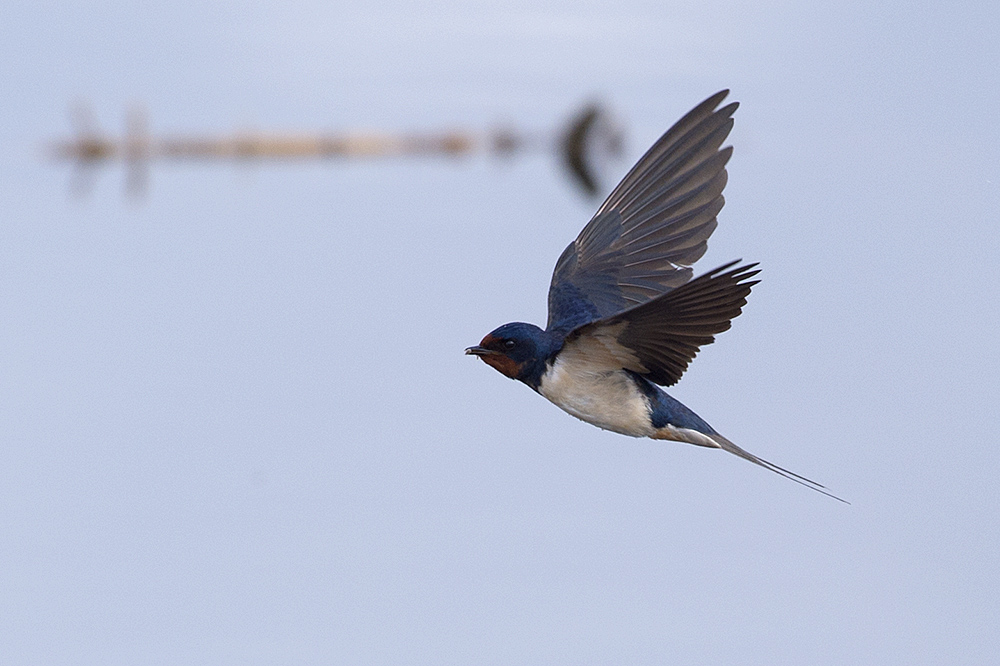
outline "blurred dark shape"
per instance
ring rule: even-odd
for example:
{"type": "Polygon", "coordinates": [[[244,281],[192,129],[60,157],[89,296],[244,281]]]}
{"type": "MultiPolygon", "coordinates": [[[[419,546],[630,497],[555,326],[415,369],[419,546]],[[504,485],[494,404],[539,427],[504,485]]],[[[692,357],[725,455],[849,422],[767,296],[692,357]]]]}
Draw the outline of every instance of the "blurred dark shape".
{"type": "Polygon", "coordinates": [[[93,187],[94,175],[96,164],[114,157],[114,145],[101,134],[91,108],[83,102],[78,100],[70,106],[70,121],[77,138],[75,145],[64,144],[56,147],[55,156],[76,161],[70,180],[70,193],[77,198],[81,198],[87,195],[93,187]]]}
{"type": "Polygon", "coordinates": [[[523,147],[524,142],[523,138],[514,129],[507,127],[502,127],[495,130],[492,135],[492,147],[495,154],[506,157],[511,156],[523,147]]]}
{"type": "Polygon", "coordinates": [[[623,153],[622,131],[612,120],[607,112],[598,103],[590,103],[572,119],[562,138],[560,149],[564,165],[580,188],[591,197],[597,196],[601,189],[598,174],[602,165],[598,163],[607,155],[618,157],[623,153]]]}
{"type": "Polygon", "coordinates": [[[101,134],[88,107],[79,104],[72,109],[72,122],[76,138],[54,143],[50,152],[58,159],[72,160],[75,164],[73,192],[80,195],[89,191],[96,164],[121,159],[126,167],[125,191],[133,197],[143,194],[148,187],[150,162],[154,159],[227,159],[241,161],[270,159],[365,158],[422,155],[459,156],[476,152],[487,152],[506,157],[521,153],[557,150],[573,181],[590,197],[600,190],[598,174],[601,159],[621,153],[621,131],[599,105],[591,104],[572,117],[567,127],[552,140],[552,134],[529,134],[505,127],[486,134],[458,130],[423,134],[352,133],[338,134],[286,134],[243,132],[221,137],[169,137],[154,139],[150,136],[147,114],[141,106],[133,106],[127,114],[125,135],[118,139],[101,134]]]}
{"type": "Polygon", "coordinates": [[[134,106],[129,110],[126,120],[126,135],[124,141],[124,158],[126,165],[126,173],[125,190],[129,196],[136,198],[144,194],[147,188],[149,179],[149,162],[152,155],[148,126],[148,119],[144,108],[140,106],[134,106]]]}

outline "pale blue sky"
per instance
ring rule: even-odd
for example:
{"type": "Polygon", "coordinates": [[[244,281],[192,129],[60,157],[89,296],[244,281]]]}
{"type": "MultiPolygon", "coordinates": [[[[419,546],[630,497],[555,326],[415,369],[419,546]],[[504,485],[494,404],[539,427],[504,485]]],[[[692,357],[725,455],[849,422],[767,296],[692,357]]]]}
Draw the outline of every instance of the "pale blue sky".
{"type": "Polygon", "coordinates": [[[1000,67],[996,3],[633,2],[472,4],[276,3],[7,3],[0,25],[0,270],[0,638],[4,663],[21,664],[853,664],[983,664],[1000,653],[999,309],[1000,67]],[[727,86],[738,101],[726,205],[700,271],[741,257],[764,267],[745,312],[670,391],[741,447],[823,483],[854,504],[847,507],[733,457],[676,443],[632,440],[587,426],[461,352],[510,319],[544,323],[546,289],[554,261],[596,208],[571,189],[548,157],[258,166],[157,165],[144,201],[123,198],[121,169],[104,169],[83,202],[68,197],[70,169],[43,159],[44,142],[69,131],[67,106],[88,99],[105,130],[119,132],[129,104],[145,104],[154,134],[261,128],[308,129],[486,127],[505,120],[536,128],[555,127],[579,102],[599,95],[629,123],[627,168],[662,131],[703,98],[727,86]]]}

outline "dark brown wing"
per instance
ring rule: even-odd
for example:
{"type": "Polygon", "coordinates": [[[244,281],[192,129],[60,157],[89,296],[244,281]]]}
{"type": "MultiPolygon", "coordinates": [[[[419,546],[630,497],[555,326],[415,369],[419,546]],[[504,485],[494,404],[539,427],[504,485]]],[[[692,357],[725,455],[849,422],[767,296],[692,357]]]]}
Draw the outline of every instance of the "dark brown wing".
{"type": "Polygon", "coordinates": [[[635,359],[624,362],[626,369],[639,373],[654,383],[667,386],[677,382],[702,346],[712,343],[715,335],[729,329],[733,318],[739,315],[752,286],[760,281],[750,279],[759,273],[754,263],[733,268],[737,262],[731,262],[647,302],[615,315],[582,326],[568,334],[567,343],[585,336],[596,336],[606,340],[611,336],[622,348],[616,357],[635,359]]]}
{"type": "Polygon", "coordinates": [[[725,167],[733,149],[719,149],[732,128],[737,102],[716,109],[729,92],[721,91],[698,105],[665,133],[626,175],[575,240],[565,250],[556,264],[549,291],[549,330],[565,332],[590,321],[606,317],[649,300],[688,281],[692,273],[690,266],[705,253],[708,238],[717,226],[716,216],[725,204],[722,195],[727,179],[725,167]]]}

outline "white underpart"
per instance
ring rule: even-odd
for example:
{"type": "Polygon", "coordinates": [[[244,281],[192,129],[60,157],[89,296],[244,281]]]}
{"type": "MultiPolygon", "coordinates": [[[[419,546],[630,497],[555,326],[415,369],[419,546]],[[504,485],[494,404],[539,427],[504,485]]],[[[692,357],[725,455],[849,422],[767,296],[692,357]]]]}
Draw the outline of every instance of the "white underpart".
{"type": "Polygon", "coordinates": [[[604,429],[636,437],[655,436],[656,432],[651,423],[649,402],[623,367],[636,367],[639,361],[615,340],[616,331],[609,330],[607,334],[584,336],[567,344],[541,378],[539,393],[568,413],[584,421],[604,429]]]}
{"type": "Polygon", "coordinates": [[[637,358],[616,340],[623,324],[582,336],[566,344],[541,379],[539,391],[543,396],[568,413],[586,422],[607,430],[631,436],[677,441],[714,448],[724,448],[712,436],[690,429],[672,425],[654,428],[651,421],[651,410],[649,400],[625,369],[641,372],[646,370],[637,358]]]}
{"type": "Polygon", "coordinates": [[[543,396],[568,413],[584,421],[604,429],[636,437],[646,437],[654,435],[656,431],[651,425],[649,403],[630,377],[622,370],[610,372],[596,368],[568,363],[557,357],[555,364],[543,375],[539,390],[543,396]]]}

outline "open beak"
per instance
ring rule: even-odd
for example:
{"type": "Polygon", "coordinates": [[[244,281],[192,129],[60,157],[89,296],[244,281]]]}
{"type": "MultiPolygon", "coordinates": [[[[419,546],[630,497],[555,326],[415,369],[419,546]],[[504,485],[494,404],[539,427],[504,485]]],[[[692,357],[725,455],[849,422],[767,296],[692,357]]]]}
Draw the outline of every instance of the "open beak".
{"type": "Polygon", "coordinates": [[[480,356],[480,357],[499,353],[481,346],[473,346],[465,349],[465,355],[471,355],[480,356]]]}

